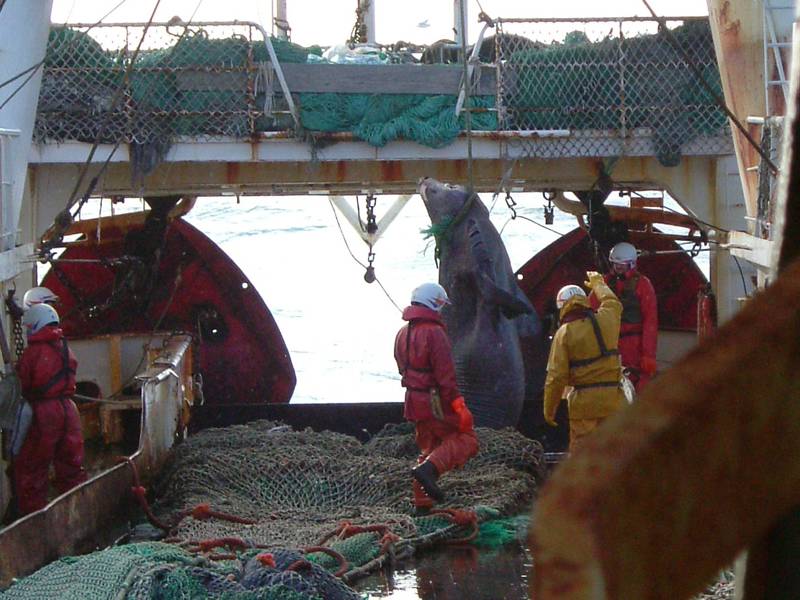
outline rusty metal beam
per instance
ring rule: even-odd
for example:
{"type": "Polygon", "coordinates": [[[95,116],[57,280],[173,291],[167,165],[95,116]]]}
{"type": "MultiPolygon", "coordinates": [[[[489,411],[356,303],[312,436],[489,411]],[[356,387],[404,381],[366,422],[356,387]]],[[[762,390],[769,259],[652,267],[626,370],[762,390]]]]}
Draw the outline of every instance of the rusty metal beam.
{"type": "MultiPolygon", "coordinates": [[[[761,126],[745,123],[748,116],[764,117],[766,113],[765,87],[763,61],[763,51],[764,37],[762,11],[762,3],[748,0],[708,0],[709,18],[719,66],[722,86],[727,104],[752,137],[760,140],[761,126]]],[[[747,168],[759,165],[761,159],[757,151],[741,132],[732,127],[733,138],[748,214],[755,216],[758,190],[758,173],[747,168]]]]}
{"type": "Polygon", "coordinates": [[[558,468],[537,502],[531,538],[535,568],[530,590],[537,600],[609,599],[685,599],[698,592],[748,544],[763,537],[776,522],[800,502],[800,402],[800,259],[796,259],[768,289],[758,295],[711,339],[688,354],[677,366],[660,376],[646,389],[638,402],[610,420],[587,440],[587,445],[558,468]]]}
{"type": "MultiPolygon", "coordinates": [[[[387,194],[415,193],[419,177],[431,176],[447,182],[467,183],[467,160],[442,159],[438,160],[396,160],[249,162],[192,162],[164,163],[145,179],[143,188],[132,186],[128,164],[110,164],[94,193],[104,196],[190,195],[195,196],[229,194],[256,195],[353,194],[369,190],[387,194]]],[[[715,177],[717,161],[715,157],[688,157],[675,167],[662,167],[654,157],[630,157],[620,159],[615,166],[612,176],[616,185],[630,189],[666,189],[675,197],[681,199],[691,197],[698,185],[705,187],[715,177]]],[[[591,188],[597,178],[598,160],[593,158],[576,158],[544,159],[529,158],[517,160],[507,184],[515,191],[543,191],[553,189],[579,190],[591,188]]],[[[481,192],[495,192],[512,163],[497,159],[480,159],[473,161],[475,188],[481,192]]],[[[67,164],[41,164],[31,168],[39,181],[66,179],[74,173],[74,166],[67,164]]],[[[62,204],[57,197],[52,201],[62,204]]]]}

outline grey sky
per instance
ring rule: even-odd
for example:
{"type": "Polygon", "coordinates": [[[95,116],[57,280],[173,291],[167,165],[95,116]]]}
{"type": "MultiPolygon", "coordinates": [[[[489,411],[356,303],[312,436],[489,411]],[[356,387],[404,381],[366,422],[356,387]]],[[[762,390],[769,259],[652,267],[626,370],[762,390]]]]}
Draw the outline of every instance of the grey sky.
{"type": "MultiPolygon", "coordinates": [[[[376,29],[378,42],[390,43],[400,40],[417,43],[430,43],[438,39],[451,37],[453,0],[374,0],[376,4],[376,29]],[[418,27],[421,22],[427,22],[427,27],[418,27]]],[[[354,23],[356,0],[287,0],[289,21],[292,28],[292,40],[303,45],[331,45],[346,42],[354,23]]],[[[480,5],[492,17],[526,17],[650,16],[642,0],[561,0],[554,2],[527,0],[480,0],[480,5]]],[[[154,20],[164,22],[176,15],[187,21],[196,9],[195,20],[253,20],[270,30],[272,17],[271,0],[162,0],[154,20]]],[[[77,0],[53,0],[52,18],[53,22],[94,22],[116,5],[117,1],[77,0]]],[[[706,0],[649,0],[654,10],[662,16],[694,16],[707,14],[706,0]]],[[[156,0],[128,0],[107,19],[111,22],[130,21],[147,21],[156,0]]],[[[477,19],[479,9],[477,0],[468,0],[470,38],[474,39],[480,29],[477,19]]]]}

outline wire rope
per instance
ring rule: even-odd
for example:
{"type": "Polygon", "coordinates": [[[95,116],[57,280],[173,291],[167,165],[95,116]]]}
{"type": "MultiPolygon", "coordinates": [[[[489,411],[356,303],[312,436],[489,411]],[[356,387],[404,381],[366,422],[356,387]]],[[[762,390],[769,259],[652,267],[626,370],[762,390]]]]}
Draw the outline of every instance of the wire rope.
{"type": "MultiPolygon", "coordinates": [[[[335,207],[329,198],[329,202],[338,228],[346,249],[354,261],[359,265],[366,270],[367,266],[362,263],[355,255],[350,247],[342,228],[335,207]]],[[[375,280],[378,284],[386,296],[398,311],[402,313],[402,308],[395,302],[378,277],[376,275],[375,280]]]]}

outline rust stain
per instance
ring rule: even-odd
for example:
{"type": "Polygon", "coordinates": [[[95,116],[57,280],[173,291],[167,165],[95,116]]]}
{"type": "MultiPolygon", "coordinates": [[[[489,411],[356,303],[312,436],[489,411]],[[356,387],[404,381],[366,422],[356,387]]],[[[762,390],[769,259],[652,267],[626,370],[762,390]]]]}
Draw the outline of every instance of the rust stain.
{"type": "Polygon", "coordinates": [[[226,183],[238,183],[240,174],[240,164],[237,162],[226,162],[226,183]]]}
{"type": "Polygon", "coordinates": [[[740,20],[731,21],[730,14],[731,7],[730,6],[730,2],[726,0],[722,5],[719,15],[719,19],[720,29],[737,36],[741,26],[740,20]]]}
{"type": "Polygon", "coordinates": [[[387,182],[394,182],[402,180],[403,172],[402,163],[398,161],[385,161],[380,163],[381,180],[387,182]]]}
{"type": "Polygon", "coordinates": [[[335,181],[339,182],[343,182],[348,180],[348,170],[347,161],[341,160],[336,162],[336,168],[335,181]]]}

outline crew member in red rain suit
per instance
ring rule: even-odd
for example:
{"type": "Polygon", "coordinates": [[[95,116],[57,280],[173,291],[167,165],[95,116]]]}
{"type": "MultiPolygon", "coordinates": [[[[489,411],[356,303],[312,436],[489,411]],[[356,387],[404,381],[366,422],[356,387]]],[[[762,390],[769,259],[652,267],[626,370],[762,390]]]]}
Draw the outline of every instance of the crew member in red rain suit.
{"type": "Polygon", "coordinates": [[[22,516],[45,507],[47,502],[48,476],[51,462],[55,471],[54,485],[61,494],[84,481],[88,478],[82,466],[84,449],[79,413],[72,399],[75,389],[76,359],[68,347],[59,323],[58,314],[52,306],[43,303],[33,306],[24,313],[23,322],[29,341],[17,365],[23,397],[30,403],[33,410],[33,420],[18,455],[13,459],[12,470],[18,516],[22,516]]]}
{"type": "MultiPolygon", "coordinates": [[[[637,270],[637,252],[634,246],[626,242],[620,242],[613,247],[609,256],[612,272],[604,276],[607,284],[622,302],[623,309],[618,347],[623,368],[627,369],[638,393],[642,390],[657,370],[656,356],[658,328],[657,300],[653,285],[649,279],[637,270]]],[[[598,300],[593,293],[590,297],[591,306],[595,311],[599,306],[598,300]]]]}
{"type": "Polygon", "coordinates": [[[441,309],[449,302],[446,292],[439,284],[424,283],[413,291],[410,304],[403,312],[403,319],[409,323],[401,328],[395,339],[394,354],[405,390],[404,418],[415,423],[417,444],[421,452],[417,465],[412,471],[413,478],[414,504],[421,513],[445,498],[437,483],[438,476],[462,465],[478,451],[478,440],[473,427],[473,418],[458,390],[450,343],[440,313],[441,309]]]}

